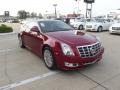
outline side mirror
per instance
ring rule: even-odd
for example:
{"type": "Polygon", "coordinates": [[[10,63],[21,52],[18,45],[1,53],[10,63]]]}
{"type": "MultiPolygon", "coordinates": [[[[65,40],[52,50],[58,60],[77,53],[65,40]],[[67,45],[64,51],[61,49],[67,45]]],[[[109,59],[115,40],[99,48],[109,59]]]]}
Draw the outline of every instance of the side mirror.
{"type": "Polygon", "coordinates": [[[32,27],[30,31],[40,33],[39,28],[37,26],[33,26],[35,27],[32,27]]]}

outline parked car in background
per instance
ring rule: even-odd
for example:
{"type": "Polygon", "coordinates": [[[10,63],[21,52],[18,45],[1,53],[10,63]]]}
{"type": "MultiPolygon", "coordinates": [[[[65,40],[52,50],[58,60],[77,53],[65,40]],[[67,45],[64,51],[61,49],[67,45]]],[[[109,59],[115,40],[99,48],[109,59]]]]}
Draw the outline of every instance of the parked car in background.
{"type": "Polygon", "coordinates": [[[19,23],[19,20],[17,19],[10,19],[12,20],[8,20],[5,22],[12,23],[19,23]]]}
{"type": "Polygon", "coordinates": [[[114,34],[120,34],[120,21],[118,22],[117,22],[110,26],[109,31],[109,33],[114,34]]]}
{"type": "Polygon", "coordinates": [[[27,20],[23,20],[19,22],[21,23],[19,24],[26,24],[26,23],[31,21],[27,20]]]}
{"type": "Polygon", "coordinates": [[[56,18],[53,20],[59,20],[65,22],[65,18],[56,18]]]}
{"type": "Polygon", "coordinates": [[[85,27],[86,19],[78,19],[71,23],[71,24],[73,27],[79,30],[83,30],[85,27]]]}
{"type": "Polygon", "coordinates": [[[109,19],[96,19],[98,20],[94,20],[90,22],[88,22],[86,23],[85,30],[90,31],[96,31],[100,32],[105,30],[109,30],[109,27],[114,23],[113,20],[109,19]]]}
{"type": "Polygon", "coordinates": [[[18,35],[19,43],[20,47],[24,48],[25,47],[29,49],[41,57],[43,57],[45,64],[49,69],[53,70],[57,68],[59,69],[66,70],[72,70],[82,68],[80,67],[84,66],[98,62],[100,60],[101,60],[104,49],[99,38],[93,35],[90,35],[82,32],[78,30],[76,30],[67,24],[59,20],[37,20],[39,21],[34,21],[28,22],[22,25],[23,28],[21,29],[19,34],[18,35]]]}

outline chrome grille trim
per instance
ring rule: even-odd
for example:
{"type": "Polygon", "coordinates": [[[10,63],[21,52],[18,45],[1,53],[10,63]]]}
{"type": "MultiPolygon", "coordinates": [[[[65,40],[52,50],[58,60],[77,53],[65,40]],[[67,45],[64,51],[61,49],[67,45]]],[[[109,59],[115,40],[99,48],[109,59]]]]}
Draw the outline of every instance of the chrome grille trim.
{"type": "Polygon", "coordinates": [[[112,27],[112,30],[120,30],[120,27],[112,27]]]}
{"type": "Polygon", "coordinates": [[[77,46],[77,49],[80,55],[80,57],[84,58],[96,56],[100,51],[101,47],[101,44],[102,43],[98,42],[93,44],[81,46],[77,46]]]}
{"type": "Polygon", "coordinates": [[[92,28],[92,25],[86,25],[87,28],[92,28]]]}

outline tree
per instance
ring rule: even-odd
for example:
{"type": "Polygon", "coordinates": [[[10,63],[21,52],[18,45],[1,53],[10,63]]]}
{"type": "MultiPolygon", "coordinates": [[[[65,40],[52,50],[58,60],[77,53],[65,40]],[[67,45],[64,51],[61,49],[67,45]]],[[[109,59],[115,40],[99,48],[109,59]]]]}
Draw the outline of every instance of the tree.
{"type": "Polygon", "coordinates": [[[27,17],[28,12],[27,12],[24,10],[20,10],[19,12],[18,10],[18,15],[20,19],[26,19],[27,17]]]}
{"type": "Polygon", "coordinates": [[[33,12],[31,14],[32,19],[33,18],[37,17],[37,13],[33,12]]]}
{"type": "Polygon", "coordinates": [[[30,12],[27,12],[27,18],[30,18],[30,12]]]}
{"type": "Polygon", "coordinates": [[[41,20],[43,17],[41,13],[40,12],[38,16],[41,20]]]}

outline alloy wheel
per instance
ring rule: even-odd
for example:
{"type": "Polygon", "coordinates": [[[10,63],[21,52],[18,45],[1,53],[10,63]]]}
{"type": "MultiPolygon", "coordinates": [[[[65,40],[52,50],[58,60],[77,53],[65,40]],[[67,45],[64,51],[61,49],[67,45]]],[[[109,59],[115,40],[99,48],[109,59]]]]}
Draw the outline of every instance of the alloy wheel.
{"type": "Polygon", "coordinates": [[[53,57],[51,51],[46,49],[44,52],[44,59],[45,63],[49,69],[50,68],[53,66],[53,57]]]}
{"type": "Polygon", "coordinates": [[[101,32],[102,31],[102,27],[100,27],[102,26],[98,27],[98,32],[101,32]]]}
{"type": "Polygon", "coordinates": [[[83,26],[81,24],[79,27],[79,30],[82,30],[83,28],[83,26]]]}

